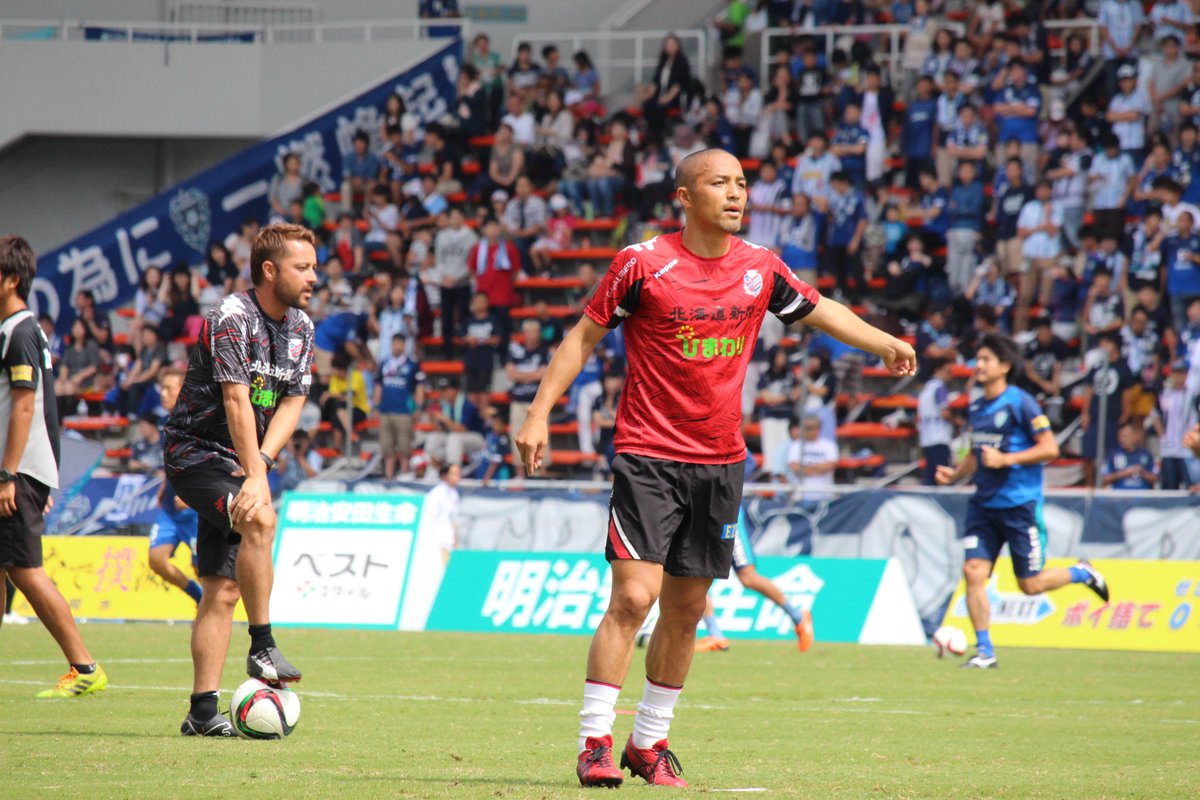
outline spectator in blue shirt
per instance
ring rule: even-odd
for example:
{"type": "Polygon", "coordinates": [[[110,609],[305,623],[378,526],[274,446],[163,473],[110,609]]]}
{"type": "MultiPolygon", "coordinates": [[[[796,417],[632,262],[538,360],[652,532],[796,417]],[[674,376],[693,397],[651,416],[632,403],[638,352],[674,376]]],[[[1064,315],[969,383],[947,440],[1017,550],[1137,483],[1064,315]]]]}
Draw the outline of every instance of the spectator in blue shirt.
{"type": "Polygon", "coordinates": [[[864,288],[864,279],[860,249],[867,220],[862,193],[852,185],[850,178],[844,171],[837,171],[831,176],[830,185],[831,190],[828,198],[829,216],[826,243],[826,260],[836,277],[838,290],[853,303],[858,303],[864,288]]]}
{"type": "Polygon", "coordinates": [[[934,132],[937,110],[937,103],[934,93],[934,83],[931,77],[924,75],[917,81],[916,96],[908,103],[902,135],[902,151],[905,161],[905,185],[911,189],[918,184],[920,172],[926,169],[932,169],[934,165],[934,132]]]}
{"type": "Polygon", "coordinates": [[[1004,81],[993,103],[993,111],[998,127],[998,141],[1016,139],[1020,144],[1020,156],[1027,174],[1035,174],[1041,149],[1038,132],[1038,121],[1042,105],[1041,93],[1038,87],[1029,82],[1027,68],[1023,61],[1015,60],[1009,64],[1007,70],[997,77],[997,81],[1004,81]]]}
{"type": "Polygon", "coordinates": [[[314,332],[314,359],[319,378],[324,381],[330,377],[333,354],[339,350],[344,350],[356,361],[372,363],[371,353],[364,344],[368,315],[351,312],[342,312],[328,317],[317,325],[314,332]]]}
{"type": "Polygon", "coordinates": [[[992,191],[995,202],[994,218],[997,256],[1004,274],[1016,273],[1020,270],[1023,259],[1022,248],[1022,239],[1018,236],[1017,223],[1021,209],[1034,195],[1032,188],[1025,183],[1022,164],[1018,158],[1012,158],[1007,161],[1003,170],[997,170],[998,176],[1002,173],[1005,177],[1005,188],[992,191]]]}
{"type": "Polygon", "coordinates": [[[941,360],[957,361],[958,353],[958,342],[946,327],[947,320],[945,310],[935,306],[927,310],[926,319],[918,328],[916,350],[918,357],[919,370],[918,379],[923,381],[928,379],[932,371],[931,366],[941,360]]]}
{"type": "Polygon", "coordinates": [[[853,186],[860,191],[865,187],[866,160],[865,156],[870,134],[860,125],[861,109],[858,104],[851,102],[845,107],[842,120],[835,131],[831,146],[831,152],[840,160],[843,171],[847,173],[853,186]]]}
{"type": "Polygon", "coordinates": [[[974,278],[966,290],[964,296],[976,309],[986,307],[994,312],[999,326],[1006,330],[1010,329],[1012,312],[1016,297],[1015,291],[1005,278],[1001,270],[999,260],[989,257],[980,267],[976,268],[974,278]]]}
{"type": "Polygon", "coordinates": [[[381,359],[376,376],[374,404],[380,415],[379,437],[385,477],[389,481],[394,478],[399,463],[400,472],[407,472],[413,444],[413,413],[424,404],[423,389],[424,374],[418,362],[406,354],[406,337],[398,332],[392,337],[389,354],[381,359]]]}
{"type": "Polygon", "coordinates": [[[973,276],[976,265],[976,249],[980,240],[985,209],[985,197],[983,187],[976,177],[976,162],[964,159],[958,166],[958,181],[951,190],[947,205],[949,219],[947,233],[948,252],[946,270],[950,287],[956,296],[965,292],[973,276]]]}
{"type": "Polygon", "coordinates": [[[360,129],[354,134],[352,151],[343,158],[343,180],[341,190],[342,202],[344,206],[351,207],[356,215],[361,214],[363,203],[370,188],[379,177],[381,165],[379,158],[370,150],[370,136],[360,129]]]}
{"type": "Polygon", "coordinates": [[[926,280],[928,271],[932,266],[932,259],[925,251],[923,239],[920,235],[915,233],[908,236],[906,243],[907,253],[900,261],[893,260],[888,263],[884,295],[880,302],[888,311],[906,321],[915,322],[919,319],[927,301],[926,280]]]}
{"type": "Polygon", "coordinates": [[[1179,146],[1172,155],[1172,162],[1179,182],[1184,188],[1182,201],[1194,204],[1200,203],[1200,149],[1197,145],[1197,128],[1194,122],[1187,120],[1179,126],[1179,146]]]}
{"type": "Polygon", "coordinates": [[[1170,298],[1171,311],[1174,324],[1179,325],[1186,317],[1186,308],[1191,299],[1200,296],[1200,236],[1195,231],[1195,220],[1190,212],[1182,211],[1176,221],[1177,230],[1175,234],[1167,237],[1163,245],[1164,257],[1167,264],[1167,292],[1170,298]]]}
{"type": "Polygon", "coordinates": [[[485,448],[485,425],[477,408],[459,389],[459,385],[451,378],[444,376],[438,379],[439,399],[430,404],[427,410],[434,430],[426,435],[424,450],[437,467],[443,464],[462,464],[465,457],[469,460],[485,448]]]}
{"type": "Polygon", "coordinates": [[[1118,432],[1118,448],[1108,455],[1105,462],[1103,474],[1103,486],[1115,489],[1132,490],[1145,490],[1152,489],[1158,480],[1154,457],[1143,447],[1144,435],[1140,425],[1131,421],[1125,423],[1118,432]]]}
{"type": "Polygon", "coordinates": [[[812,208],[812,203],[806,194],[793,195],[791,215],[785,218],[780,228],[779,241],[780,257],[789,268],[796,272],[801,279],[815,285],[818,262],[818,252],[820,244],[820,235],[826,215],[812,208]]]}
{"type": "Polygon", "coordinates": [[[921,218],[923,222],[921,229],[926,239],[927,247],[932,250],[944,245],[949,224],[949,216],[947,212],[948,196],[946,189],[938,184],[933,167],[927,167],[918,175],[919,185],[922,196],[917,208],[913,210],[913,214],[921,218]]]}

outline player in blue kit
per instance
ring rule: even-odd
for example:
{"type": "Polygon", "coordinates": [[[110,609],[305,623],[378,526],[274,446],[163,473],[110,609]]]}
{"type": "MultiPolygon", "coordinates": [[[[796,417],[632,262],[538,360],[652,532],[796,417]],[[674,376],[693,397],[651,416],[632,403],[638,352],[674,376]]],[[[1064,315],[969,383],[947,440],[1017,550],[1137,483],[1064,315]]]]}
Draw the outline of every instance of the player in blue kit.
{"type": "MultiPolygon", "coordinates": [[[[749,537],[744,508],[740,508],[735,534],[732,565],[734,573],[742,585],[772,601],[791,618],[801,653],[810,648],[814,640],[814,629],[811,611],[794,607],[775,583],[758,572],[756,568],[755,557],[749,537]]],[[[698,641],[696,648],[697,652],[722,651],[729,649],[729,645],[717,623],[712,600],[710,595],[706,600],[706,608],[703,620],[709,635],[698,641]]]]}
{"type": "MultiPolygon", "coordinates": [[[[149,565],[164,581],[180,589],[199,605],[202,595],[202,589],[197,581],[189,577],[170,561],[179,545],[185,544],[192,555],[192,566],[195,573],[198,527],[199,518],[196,511],[188,507],[178,499],[169,482],[164,480],[159,492],[159,510],[150,534],[149,549],[149,565]]],[[[173,410],[183,384],[184,374],[181,370],[169,369],[162,372],[159,378],[160,402],[167,413],[173,410]]]]}
{"type": "Polygon", "coordinates": [[[1085,584],[1107,603],[1109,592],[1104,578],[1085,559],[1068,568],[1044,568],[1046,535],[1042,512],[1043,488],[1043,464],[1059,456],[1059,448],[1046,416],[1029,393],[1008,384],[1009,376],[1020,360],[1015,343],[1001,336],[990,334],[983,336],[976,358],[975,377],[984,395],[969,405],[967,430],[971,438],[971,453],[956,467],[938,466],[936,477],[938,484],[948,485],[975,474],[976,491],[968,505],[964,535],[966,596],[968,611],[977,635],[977,653],[961,666],[980,670],[999,666],[989,634],[990,608],[986,584],[1002,547],[1007,541],[1018,586],[1027,596],[1052,591],[1073,582],[1085,584]]]}

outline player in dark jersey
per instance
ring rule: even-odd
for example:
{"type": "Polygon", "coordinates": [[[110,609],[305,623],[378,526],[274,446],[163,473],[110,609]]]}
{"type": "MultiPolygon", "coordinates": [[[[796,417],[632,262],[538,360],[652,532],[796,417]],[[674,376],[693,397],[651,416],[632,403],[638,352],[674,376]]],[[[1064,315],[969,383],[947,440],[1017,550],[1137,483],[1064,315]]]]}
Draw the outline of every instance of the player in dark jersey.
{"type": "Polygon", "coordinates": [[[301,673],[277,650],[269,621],[269,600],[273,582],[272,547],[276,523],[267,477],[277,455],[293,434],[311,384],[313,324],[305,313],[316,281],[315,241],[311,232],[301,226],[280,224],[264,227],[253,241],[251,259],[252,290],[226,296],[206,317],[191,356],[183,387],[165,428],[164,458],[167,477],[179,498],[198,513],[197,566],[203,592],[192,634],[194,684],[190,710],[180,730],[183,735],[228,736],[233,733],[229,720],[217,713],[218,688],[231,634],[233,610],[240,596],[245,604],[251,640],[246,670],[251,677],[277,682],[299,681],[301,673]]]}
{"type": "Polygon", "coordinates": [[[1086,560],[1068,568],[1044,568],[1046,535],[1042,512],[1043,484],[1042,465],[1058,457],[1059,448],[1049,421],[1031,395],[1007,381],[1019,362],[1019,349],[1010,339],[994,334],[984,335],[976,355],[976,379],[984,394],[969,405],[967,430],[973,444],[970,454],[956,467],[938,466],[935,478],[939,484],[950,485],[974,473],[977,489],[968,506],[964,535],[966,596],[968,611],[977,635],[977,653],[961,666],[973,669],[990,669],[998,666],[989,632],[990,608],[986,584],[1003,545],[1007,542],[1019,588],[1028,596],[1051,591],[1072,583],[1084,583],[1107,603],[1108,589],[1103,577],[1086,560]]]}
{"type": "Polygon", "coordinates": [[[618,408],[607,555],[612,567],[611,602],[591,644],[585,686],[576,775],[584,786],[618,786],[623,780],[611,754],[615,702],[630,664],[636,634],[657,598],[661,613],[648,647],[643,698],[620,763],[652,784],[683,786],[677,757],[668,749],[667,734],[674,707],[691,664],[696,630],[712,579],[728,577],[741,500],[746,449],[741,432],[741,394],[747,366],[766,312],[789,324],[800,320],[881,357],[895,375],[908,375],[916,368],[913,348],[865,323],[845,307],[821,296],[792,273],[770,250],[736,239],[747,197],[746,182],[738,160],[722,150],[704,150],[681,161],[676,172],[677,193],[689,220],[683,231],[622,249],[585,309],[585,315],[559,346],[516,440],[526,471],[531,475],[541,467],[548,438],[547,416],[609,330],[624,322],[629,371],[618,408]]]}
{"type": "Polygon", "coordinates": [[[0,389],[0,607],[4,607],[5,574],[25,596],[66,657],[70,668],[54,688],[41,691],[37,697],[76,697],[101,691],[107,686],[107,677],[88,652],[76,626],[69,606],[43,568],[42,536],[51,490],[58,487],[59,429],[51,359],[47,338],[26,303],[36,272],[36,260],[28,243],[21,236],[0,236],[0,389]]]}

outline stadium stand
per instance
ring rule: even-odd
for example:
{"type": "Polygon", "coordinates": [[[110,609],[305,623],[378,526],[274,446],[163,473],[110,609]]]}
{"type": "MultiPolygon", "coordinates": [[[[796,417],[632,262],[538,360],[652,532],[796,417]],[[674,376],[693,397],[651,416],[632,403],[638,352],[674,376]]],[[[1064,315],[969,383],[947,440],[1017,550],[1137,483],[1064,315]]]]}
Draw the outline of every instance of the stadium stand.
{"type": "MultiPolygon", "coordinates": [[[[1200,382],[1200,280],[1195,278],[1199,151],[1200,85],[1188,60],[1198,52],[1195,33],[1152,16],[1123,31],[1102,2],[1098,20],[1077,3],[972,4],[895,3],[765,4],[771,23],[765,32],[721,31],[726,44],[713,64],[689,63],[676,38],[666,37],[658,63],[629,92],[603,86],[588,52],[569,53],[570,66],[523,65],[468,42],[455,108],[445,124],[413,126],[398,95],[383,108],[383,143],[344,177],[360,188],[321,195],[285,168],[271,218],[307,223],[325,237],[326,270],[311,314],[320,329],[345,314],[358,315],[345,340],[364,379],[368,418],[348,440],[359,454],[376,452],[378,421],[371,394],[395,332],[408,336],[408,355],[421,360],[424,407],[415,407],[417,438],[438,425],[427,414],[452,386],[465,390],[472,428],[488,443],[465,456],[474,475],[510,458],[508,408],[528,400],[528,380],[574,321],[620,248],[682,225],[672,195],[672,167],[692,151],[717,146],[739,155],[750,184],[744,237],[777,251],[790,268],[878,325],[913,342],[923,363],[952,362],[945,405],[959,423],[971,393],[974,344],[988,330],[1011,333],[1025,350],[1016,381],[1041,399],[1066,445],[1062,466],[1072,478],[1096,456],[1095,426],[1106,427],[1101,451],[1114,452],[1117,425],[1131,421],[1167,451],[1181,428],[1174,391],[1200,382]],[[1119,57],[1108,37],[1142,43],[1119,57]]],[[[743,402],[746,441],[762,476],[790,482],[795,417],[813,413],[840,444],[839,481],[865,477],[914,481],[920,464],[921,388],[931,375],[897,382],[871,358],[800,327],[785,331],[771,319],[759,334],[743,402]]],[[[130,457],[119,432],[146,410],[142,401],[158,370],[185,357],[206,298],[247,285],[245,254],[254,225],[215,236],[204,263],[147,272],[135,303],[109,318],[85,307],[61,350],[59,389],[68,428],[106,439],[114,468],[130,457]]],[[[605,374],[618,375],[623,347],[619,331],[610,336],[554,421],[550,475],[585,476],[603,472],[605,435],[597,425],[605,374]]],[[[329,419],[313,427],[321,454],[332,458],[329,419]]],[[[314,400],[329,392],[331,375],[317,373],[314,400]]]]}

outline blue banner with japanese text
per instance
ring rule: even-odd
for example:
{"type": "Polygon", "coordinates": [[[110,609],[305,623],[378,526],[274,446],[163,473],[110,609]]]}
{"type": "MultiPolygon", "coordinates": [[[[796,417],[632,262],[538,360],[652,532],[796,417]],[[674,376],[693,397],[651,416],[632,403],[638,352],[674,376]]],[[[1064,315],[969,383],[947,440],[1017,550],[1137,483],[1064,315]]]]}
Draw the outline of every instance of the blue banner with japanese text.
{"type": "Polygon", "coordinates": [[[56,320],[58,330],[65,333],[73,319],[74,298],[82,289],[92,291],[100,309],[118,308],[132,299],[143,273],[153,265],[165,270],[180,262],[195,265],[203,263],[210,242],[223,239],[248,217],[269,220],[268,194],[272,178],[281,171],[283,158],[291,152],[300,155],[303,178],[318,184],[322,192],[336,192],[341,181],[344,155],[352,152],[353,135],[360,129],[378,140],[385,101],[394,91],[404,98],[408,111],[426,125],[452,113],[462,42],[456,39],[417,65],[289,131],[244,150],[39,258],[30,303],[36,313],[46,313],[56,320]]]}

